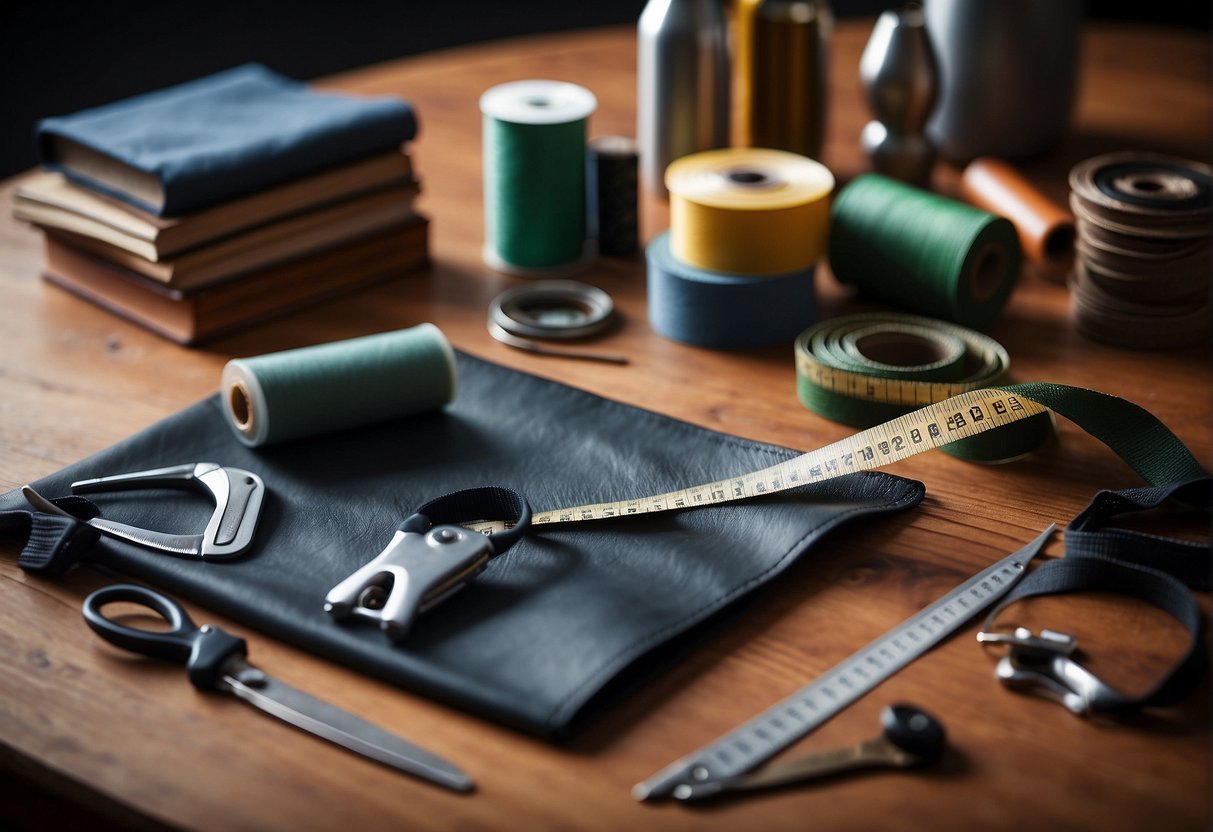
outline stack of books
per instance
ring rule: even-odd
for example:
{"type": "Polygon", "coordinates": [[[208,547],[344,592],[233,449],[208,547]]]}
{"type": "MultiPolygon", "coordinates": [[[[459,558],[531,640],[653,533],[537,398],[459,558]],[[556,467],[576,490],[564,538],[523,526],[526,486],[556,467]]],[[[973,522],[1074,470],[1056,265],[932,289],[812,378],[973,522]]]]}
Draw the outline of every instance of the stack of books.
{"type": "Polygon", "coordinates": [[[420,186],[407,149],[417,130],[410,105],[395,98],[361,98],[318,92],[254,64],[168,89],[40,123],[37,131],[43,169],[27,177],[14,192],[14,215],[45,232],[45,279],[177,342],[192,346],[265,320],[423,267],[428,261],[428,220],[414,209],[420,186]]]}

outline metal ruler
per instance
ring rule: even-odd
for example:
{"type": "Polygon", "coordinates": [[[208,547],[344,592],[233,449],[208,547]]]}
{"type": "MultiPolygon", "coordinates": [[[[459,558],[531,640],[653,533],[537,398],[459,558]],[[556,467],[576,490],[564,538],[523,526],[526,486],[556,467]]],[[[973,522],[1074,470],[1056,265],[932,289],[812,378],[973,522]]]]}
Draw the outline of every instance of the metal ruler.
{"type": "Polygon", "coordinates": [[[799,691],[709,745],[682,758],[634,787],[633,794],[638,800],[688,796],[690,784],[709,782],[745,773],[797,741],[950,635],[1009,591],[1024,575],[1029,562],[1043,547],[1056,527],[1052,525],[1024,548],[1008,556],[953,589],[932,604],[855,653],[799,691]]]}

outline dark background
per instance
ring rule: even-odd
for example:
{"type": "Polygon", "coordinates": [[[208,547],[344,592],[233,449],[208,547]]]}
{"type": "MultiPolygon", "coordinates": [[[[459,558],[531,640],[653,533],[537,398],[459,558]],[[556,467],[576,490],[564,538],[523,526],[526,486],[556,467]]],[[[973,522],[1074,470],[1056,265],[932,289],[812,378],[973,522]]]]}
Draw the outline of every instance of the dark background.
{"type": "MultiPolygon", "coordinates": [[[[255,0],[207,2],[171,0],[118,0],[83,2],[44,0],[0,0],[0,78],[3,85],[3,117],[0,121],[0,178],[36,164],[32,130],[38,120],[189,80],[248,61],[258,61],[286,75],[305,80],[354,67],[462,43],[605,24],[635,23],[645,0],[447,0],[437,3],[400,0],[255,0]]],[[[1087,13],[1094,17],[1154,21],[1193,27],[1209,28],[1209,2],[1086,0],[1087,13]]],[[[875,13],[901,4],[887,0],[831,0],[837,17],[875,13]]]]}

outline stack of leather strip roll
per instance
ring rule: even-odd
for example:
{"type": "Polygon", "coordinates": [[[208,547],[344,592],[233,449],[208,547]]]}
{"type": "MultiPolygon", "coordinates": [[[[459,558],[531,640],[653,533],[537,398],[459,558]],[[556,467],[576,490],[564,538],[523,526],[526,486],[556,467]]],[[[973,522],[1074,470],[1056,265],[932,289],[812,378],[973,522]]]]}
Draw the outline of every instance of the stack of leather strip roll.
{"type": "Polygon", "coordinates": [[[724,149],[698,153],[678,159],[667,168],[665,181],[670,194],[670,229],[653,240],[647,248],[649,319],[655,331],[673,340],[715,349],[756,347],[788,342],[816,319],[815,264],[825,254],[829,224],[829,196],[835,182],[832,173],[821,164],[797,154],[769,149],[724,149]]]}
{"type": "Polygon", "coordinates": [[[1115,345],[1140,348],[1171,348],[1206,340],[1210,332],[1210,230],[1213,178],[1208,165],[1157,154],[1119,153],[1093,158],[1078,164],[1070,172],[1071,206],[1077,218],[1078,258],[1071,284],[1072,311],[1077,329],[1091,339],[1115,345]]]}
{"type": "MultiPolygon", "coordinates": [[[[919,408],[971,390],[1007,383],[1011,360],[1003,345],[972,329],[926,317],[896,313],[875,313],[844,316],[827,320],[803,332],[794,343],[798,397],[807,408],[826,418],[859,428],[872,427],[919,408]]],[[[1035,450],[1053,434],[1050,414],[1040,414],[995,431],[989,431],[941,447],[945,452],[962,459],[979,462],[1005,462],[1035,450]]],[[[931,429],[942,435],[965,426],[966,421],[987,418],[979,407],[971,411],[959,411],[931,429]]],[[[914,443],[927,439],[914,431],[899,441],[914,443]]]]}

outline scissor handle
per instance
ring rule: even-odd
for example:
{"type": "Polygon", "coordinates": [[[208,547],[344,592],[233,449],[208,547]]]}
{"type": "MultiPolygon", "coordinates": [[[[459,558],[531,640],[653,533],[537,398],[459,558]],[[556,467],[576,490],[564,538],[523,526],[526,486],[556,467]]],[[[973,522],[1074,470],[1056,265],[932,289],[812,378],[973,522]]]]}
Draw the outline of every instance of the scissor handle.
{"type": "Polygon", "coordinates": [[[107,641],[129,651],[185,665],[192,683],[201,688],[215,688],[220,684],[227,661],[235,655],[244,656],[247,652],[247,646],[244,640],[211,626],[198,627],[180,604],[165,595],[147,588],[131,584],[117,584],[94,591],[85,599],[82,610],[86,622],[91,629],[107,641]],[[103,609],[108,604],[126,602],[147,608],[159,614],[171,626],[167,631],[149,630],[118,623],[104,614],[103,609]]]}

